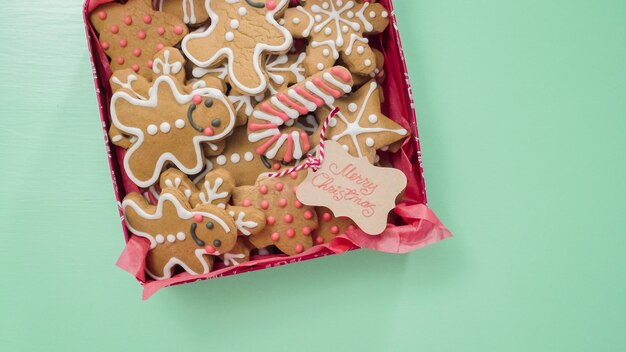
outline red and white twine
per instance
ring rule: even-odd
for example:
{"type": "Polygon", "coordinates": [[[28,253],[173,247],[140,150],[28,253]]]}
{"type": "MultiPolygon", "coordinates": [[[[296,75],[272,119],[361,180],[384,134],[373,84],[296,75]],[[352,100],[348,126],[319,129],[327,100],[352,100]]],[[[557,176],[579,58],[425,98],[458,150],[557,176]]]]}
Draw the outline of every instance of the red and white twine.
{"type": "Polygon", "coordinates": [[[337,107],[335,107],[326,118],[322,126],[320,134],[319,153],[319,157],[315,157],[310,154],[308,154],[305,162],[301,164],[278,173],[274,173],[268,174],[268,177],[282,177],[289,174],[308,168],[312,168],[315,172],[322,163],[325,156],[325,136],[330,120],[341,110],[337,107]]]}

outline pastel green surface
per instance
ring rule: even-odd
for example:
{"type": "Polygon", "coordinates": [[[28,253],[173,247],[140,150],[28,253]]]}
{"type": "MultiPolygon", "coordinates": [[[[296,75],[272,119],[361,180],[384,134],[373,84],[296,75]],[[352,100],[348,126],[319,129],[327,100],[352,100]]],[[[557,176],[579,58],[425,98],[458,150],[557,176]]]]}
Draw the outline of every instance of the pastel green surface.
{"type": "Polygon", "coordinates": [[[456,237],[412,254],[400,256],[361,251],[260,272],[166,289],[145,303],[140,300],[141,287],[127,274],[113,265],[124,245],[109,177],[80,11],[82,0],[60,1],[1,1],[0,6],[0,180],[0,265],[3,269],[0,287],[0,351],[588,351],[626,351],[626,213],[626,115],[626,2],[619,0],[589,1],[567,0],[485,0],[481,1],[397,0],[395,4],[416,99],[430,204],[456,237]]]}

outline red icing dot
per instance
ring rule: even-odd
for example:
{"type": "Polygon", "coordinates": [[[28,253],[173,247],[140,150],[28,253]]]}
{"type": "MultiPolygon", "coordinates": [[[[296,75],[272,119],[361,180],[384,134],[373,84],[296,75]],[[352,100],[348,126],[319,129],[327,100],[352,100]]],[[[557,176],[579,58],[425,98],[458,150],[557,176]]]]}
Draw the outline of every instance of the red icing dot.
{"type": "Polygon", "coordinates": [[[273,232],[275,233],[272,233],[270,237],[271,237],[272,241],[276,242],[277,241],[280,239],[280,234],[277,232],[273,232]]]}
{"type": "Polygon", "coordinates": [[[135,48],[133,51],[133,55],[137,57],[141,56],[142,51],[141,50],[140,48],[135,48]]]}
{"type": "Polygon", "coordinates": [[[303,206],[301,202],[296,200],[294,203],[295,208],[299,209],[303,207],[301,206],[303,206]]]}
{"type": "Polygon", "coordinates": [[[356,229],[357,228],[353,225],[349,225],[347,229],[347,230],[351,231],[356,229]]]}
{"type": "Polygon", "coordinates": [[[310,235],[312,231],[310,227],[308,226],[307,226],[302,229],[302,232],[305,236],[309,236],[310,235]]]}
{"type": "Polygon", "coordinates": [[[214,134],[214,130],[211,128],[208,127],[204,129],[203,134],[206,136],[213,136],[214,134]]]}
{"type": "Polygon", "coordinates": [[[158,45],[157,43],[156,49],[159,51],[163,49],[164,47],[165,46],[161,43],[159,43],[158,45]]]}
{"type": "Polygon", "coordinates": [[[250,207],[251,203],[252,202],[248,199],[245,199],[242,203],[243,206],[246,207],[250,207]]]}
{"type": "Polygon", "coordinates": [[[138,38],[142,40],[144,40],[146,37],[147,36],[145,31],[139,31],[137,34],[138,38]]]}
{"type": "Polygon", "coordinates": [[[135,64],[134,63],[131,67],[134,72],[138,72],[140,68],[139,65],[135,64]]]}
{"type": "Polygon", "coordinates": [[[286,207],[287,203],[287,200],[283,198],[281,198],[278,203],[281,208],[282,208],[286,207]]]}
{"type": "Polygon", "coordinates": [[[212,254],[216,252],[214,251],[216,251],[214,247],[209,245],[205,247],[205,252],[208,254],[212,254]]]}
{"type": "Polygon", "coordinates": [[[271,225],[275,224],[275,218],[271,216],[268,216],[266,219],[266,223],[269,225],[271,225]]]}
{"type": "Polygon", "coordinates": [[[120,47],[124,48],[128,45],[128,41],[125,39],[121,39],[119,42],[120,47]]]}
{"type": "Polygon", "coordinates": [[[152,22],[152,17],[149,15],[145,15],[143,18],[144,23],[149,24],[152,22]]]}
{"type": "Polygon", "coordinates": [[[293,171],[295,172],[291,172],[290,175],[290,176],[292,179],[296,179],[298,176],[297,172],[293,171]]]}
{"type": "Polygon", "coordinates": [[[318,236],[317,238],[316,236],[315,242],[318,244],[323,244],[324,242],[324,238],[320,236],[318,236]]]}
{"type": "Polygon", "coordinates": [[[304,218],[308,220],[312,219],[313,217],[313,212],[309,210],[308,210],[304,212],[304,218]]]}
{"type": "Polygon", "coordinates": [[[117,34],[119,31],[119,27],[117,25],[113,25],[110,27],[110,31],[114,34],[117,34]]]}
{"type": "Polygon", "coordinates": [[[108,50],[109,48],[109,43],[107,42],[103,42],[102,41],[101,46],[104,50],[108,50]]]}
{"type": "Polygon", "coordinates": [[[290,214],[285,214],[283,220],[287,223],[292,223],[293,221],[293,216],[290,214]]]}
{"type": "Polygon", "coordinates": [[[279,170],[281,167],[280,163],[277,163],[273,164],[274,171],[275,170],[279,170]]]}
{"type": "Polygon", "coordinates": [[[333,216],[329,213],[327,212],[322,215],[322,219],[325,221],[330,221],[332,217],[333,216]]]}
{"type": "Polygon", "coordinates": [[[199,223],[203,221],[203,216],[198,214],[196,215],[194,215],[194,220],[199,223]]]}
{"type": "Polygon", "coordinates": [[[123,65],[125,61],[123,57],[118,57],[116,60],[116,61],[119,65],[123,65]]]}
{"type": "Polygon", "coordinates": [[[147,60],[147,66],[148,68],[152,69],[153,63],[152,59],[151,61],[150,59],[148,62],[147,60]]]}
{"type": "Polygon", "coordinates": [[[339,233],[339,229],[338,226],[332,226],[330,230],[332,234],[336,234],[335,235],[339,233]]]}
{"type": "Polygon", "coordinates": [[[267,200],[263,200],[261,203],[261,208],[265,210],[269,208],[269,202],[267,200]]]}
{"type": "Polygon", "coordinates": [[[266,3],[266,5],[267,9],[271,11],[275,9],[276,7],[276,3],[272,0],[267,0],[266,3]]]}
{"type": "Polygon", "coordinates": [[[131,25],[132,23],[132,17],[130,16],[126,16],[125,18],[124,16],[123,22],[127,25],[131,25]]]}
{"type": "Polygon", "coordinates": [[[165,32],[165,28],[160,26],[157,28],[157,32],[161,37],[165,32]]]}
{"type": "Polygon", "coordinates": [[[98,14],[98,18],[101,20],[105,20],[107,17],[107,13],[104,11],[99,11],[98,14]]]}
{"type": "Polygon", "coordinates": [[[259,190],[260,193],[264,195],[268,193],[268,187],[266,185],[262,185],[259,190]]]}
{"type": "Polygon", "coordinates": [[[290,228],[286,231],[287,237],[291,238],[295,237],[295,230],[291,228],[290,228]]]}
{"type": "Polygon", "coordinates": [[[196,105],[197,105],[201,104],[203,99],[202,98],[200,95],[194,95],[192,98],[192,102],[196,105]]]}
{"type": "Polygon", "coordinates": [[[275,189],[280,192],[281,191],[283,190],[284,186],[282,183],[279,182],[275,184],[275,189]]]}
{"type": "Polygon", "coordinates": [[[178,26],[175,26],[173,30],[175,34],[180,35],[184,32],[183,31],[182,27],[177,25],[178,26]]]}
{"type": "Polygon", "coordinates": [[[304,251],[304,247],[300,244],[297,244],[295,247],[296,254],[297,252],[298,254],[303,252],[304,251]]]}

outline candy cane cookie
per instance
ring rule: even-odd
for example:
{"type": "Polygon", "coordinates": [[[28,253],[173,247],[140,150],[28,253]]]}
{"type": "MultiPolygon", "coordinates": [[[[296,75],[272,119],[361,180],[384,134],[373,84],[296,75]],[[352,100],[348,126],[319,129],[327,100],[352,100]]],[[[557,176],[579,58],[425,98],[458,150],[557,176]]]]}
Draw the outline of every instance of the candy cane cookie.
{"type": "Polygon", "coordinates": [[[269,159],[280,160],[288,162],[302,158],[311,147],[309,137],[305,131],[298,127],[294,126],[299,116],[315,111],[322,105],[331,105],[345,94],[350,93],[353,85],[352,75],[347,69],[340,66],[336,66],[318,73],[293,86],[274,95],[257,105],[248,122],[248,141],[253,143],[257,154],[263,155],[269,159]]]}

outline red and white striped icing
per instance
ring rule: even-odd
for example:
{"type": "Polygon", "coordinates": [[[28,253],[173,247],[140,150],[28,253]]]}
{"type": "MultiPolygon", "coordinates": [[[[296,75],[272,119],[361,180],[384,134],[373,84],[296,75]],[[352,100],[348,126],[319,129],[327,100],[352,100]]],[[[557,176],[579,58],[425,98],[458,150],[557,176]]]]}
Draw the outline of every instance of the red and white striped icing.
{"type": "Polygon", "coordinates": [[[331,106],[335,100],[351,92],[351,74],[345,68],[336,66],[322,73],[309,78],[285,91],[278,93],[256,106],[248,125],[248,140],[253,143],[262,143],[255,149],[256,153],[264,155],[270,159],[274,159],[283,145],[286,145],[286,150],[283,160],[289,162],[295,159],[301,159],[310,148],[309,137],[304,131],[298,128],[285,132],[281,131],[281,126],[293,126],[299,116],[312,112],[324,104],[331,106]]]}

